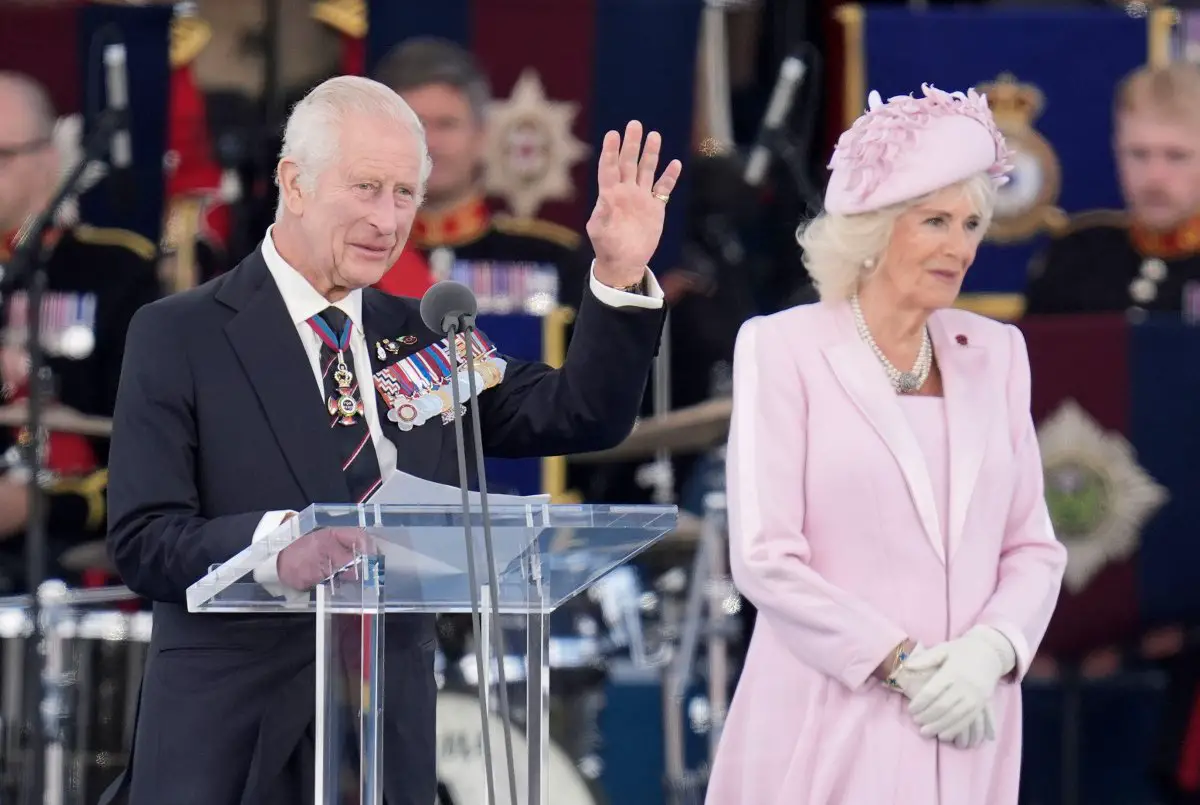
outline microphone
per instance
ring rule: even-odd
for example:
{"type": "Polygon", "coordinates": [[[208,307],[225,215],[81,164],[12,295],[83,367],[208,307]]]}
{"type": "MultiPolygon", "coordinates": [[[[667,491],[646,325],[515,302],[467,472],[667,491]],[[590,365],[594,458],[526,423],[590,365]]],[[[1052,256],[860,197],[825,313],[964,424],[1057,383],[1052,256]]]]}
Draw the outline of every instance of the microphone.
{"type": "Polygon", "coordinates": [[[106,86],[107,112],[115,120],[110,150],[110,160],[113,170],[128,169],[132,164],[132,151],[128,121],[128,112],[129,100],[126,49],[124,43],[113,43],[105,46],[103,57],[106,70],[106,86]]]}
{"type": "Polygon", "coordinates": [[[466,325],[473,329],[475,316],[478,310],[477,301],[472,291],[465,285],[452,281],[443,281],[435,284],[427,290],[420,302],[420,313],[422,320],[429,329],[436,333],[445,334],[451,327],[462,328],[464,321],[469,319],[470,323],[466,325]]]}
{"type": "Polygon", "coordinates": [[[133,160],[129,118],[129,88],[126,47],[123,43],[114,43],[104,46],[103,59],[105,67],[106,101],[106,114],[111,132],[108,161],[111,167],[108,179],[111,206],[117,210],[131,210],[134,206],[134,184],[131,174],[133,160]]]}
{"type": "Polygon", "coordinates": [[[764,179],[771,155],[770,141],[781,133],[794,105],[797,93],[806,71],[805,62],[798,56],[792,53],[783,60],[757,139],[749,154],[744,173],[744,182],[753,187],[759,187],[764,179]]]}
{"type": "MultiPolygon", "coordinates": [[[[483,532],[491,606],[493,653],[497,662],[500,709],[503,726],[511,803],[518,803],[510,715],[504,663],[505,652],[500,628],[499,589],[493,545],[474,363],[474,349],[470,335],[474,332],[478,303],[471,289],[458,282],[444,280],[433,285],[423,296],[420,305],[421,320],[430,330],[446,336],[452,369],[451,388],[468,566],[468,579],[471,590],[472,622],[477,645],[482,634],[480,592],[476,578],[474,543],[469,513],[469,485],[463,424],[460,379],[462,375],[457,360],[457,336],[462,335],[465,341],[465,367],[477,474],[482,508],[483,532]]],[[[486,696],[479,696],[485,772],[489,805],[496,802],[486,696]]],[[[484,666],[482,652],[477,648],[475,652],[478,678],[481,685],[490,685],[490,676],[484,666]]]]}

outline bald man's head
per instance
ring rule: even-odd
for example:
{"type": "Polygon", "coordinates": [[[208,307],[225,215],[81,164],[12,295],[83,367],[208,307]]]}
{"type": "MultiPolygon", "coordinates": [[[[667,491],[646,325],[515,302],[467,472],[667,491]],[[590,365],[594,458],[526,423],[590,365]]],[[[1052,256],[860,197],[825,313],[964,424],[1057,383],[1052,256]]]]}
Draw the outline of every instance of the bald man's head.
{"type": "Polygon", "coordinates": [[[43,86],[24,74],[0,70],[0,238],[20,228],[26,218],[40,210],[48,201],[54,189],[60,165],[52,139],[56,117],[50,97],[43,86]]]}
{"type": "MultiPolygon", "coordinates": [[[[0,71],[0,134],[24,136],[28,141],[48,140],[52,134],[56,116],[51,99],[43,86],[26,75],[11,71],[0,71]]],[[[8,146],[7,137],[0,144],[8,146]]]]}

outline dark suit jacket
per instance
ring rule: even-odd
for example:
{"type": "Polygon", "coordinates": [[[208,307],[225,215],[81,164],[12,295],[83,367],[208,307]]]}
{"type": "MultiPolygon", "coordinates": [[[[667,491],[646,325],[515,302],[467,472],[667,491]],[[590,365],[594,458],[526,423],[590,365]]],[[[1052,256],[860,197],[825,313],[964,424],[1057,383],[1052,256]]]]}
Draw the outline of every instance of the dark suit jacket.
{"type": "MultiPolygon", "coordinates": [[[[142,309],[132,322],[116,408],[111,449],[108,547],[125,584],[154,602],[154,629],[144,676],[131,767],[112,790],[131,805],[258,805],[311,802],[311,755],[302,751],[313,716],[314,628],[311,616],[189,614],[184,600],[187,587],[247,546],[264,512],[350,499],[308,358],[260,252],[256,251],[233,271],[197,289],[163,299],[142,309]]],[[[613,447],[630,432],[648,379],[663,320],[662,311],[607,306],[586,292],[563,368],[510,360],[502,383],[479,396],[485,453],[503,458],[554,455],[613,447]]],[[[389,805],[427,805],[435,801],[433,617],[389,615],[386,626],[385,796],[389,805]]],[[[385,419],[380,424],[397,447],[399,470],[441,483],[458,484],[454,429],[436,418],[404,434],[385,419]]],[[[364,289],[362,324],[367,343],[414,334],[410,354],[438,339],[420,322],[418,301],[364,289]]],[[[374,365],[375,371],[409,353],[402,352],[374,365]]]]}

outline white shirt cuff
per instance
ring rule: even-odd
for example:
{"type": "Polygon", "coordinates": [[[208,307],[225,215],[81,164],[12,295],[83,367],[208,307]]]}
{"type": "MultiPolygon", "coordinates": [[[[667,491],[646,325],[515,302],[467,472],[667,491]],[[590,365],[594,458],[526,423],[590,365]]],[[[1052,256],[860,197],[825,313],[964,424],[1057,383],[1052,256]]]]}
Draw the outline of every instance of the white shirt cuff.
{"type": "MultiPolygon", "coordinates": [[[[298,591],[285,586],[279,579],[277,566],[278,554],[259,565],[253,572],[254,581],[259,584],[273,596],[285,598],[289,603],[308,600],[310,596],[309,591],[298,591]]],[[[257,542],[279,529],[286,517],[297,513],[285,510],[267,512],[260,521],[252,536],[252,543],[257,542]]]]}
{"type": "Polygon", "coordinates": [[[605,285],[597,280],[594,273],[595,263],[593,259],[589,274],[589,286],[594,296],[603,303],[612,307],[636,307],[646,309],[662,309],[665,295],[655,276],[647,266],[645,270],[646,294],[636,294],[624,292],[605,285]]]}

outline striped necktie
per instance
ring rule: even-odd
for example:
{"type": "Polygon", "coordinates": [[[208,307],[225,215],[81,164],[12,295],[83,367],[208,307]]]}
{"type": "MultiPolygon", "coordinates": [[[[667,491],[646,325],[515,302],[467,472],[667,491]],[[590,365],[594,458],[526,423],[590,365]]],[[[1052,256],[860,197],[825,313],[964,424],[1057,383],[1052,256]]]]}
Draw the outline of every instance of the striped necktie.
{"type": "MultiPolygon", "coordinates": [[[[338,447],[338,454],[352,499],[357,503],[362,503],[381,486],[381,470],[366,419],[360,382],[353,372],[354,365],[350,343],[353,323],[344,312],[335,307],[330,307],[307,321],[322,341],[319,363],[331,428],[338,447]]],[[[367,392],[372,388],[367,377],[367,392]]]]}

